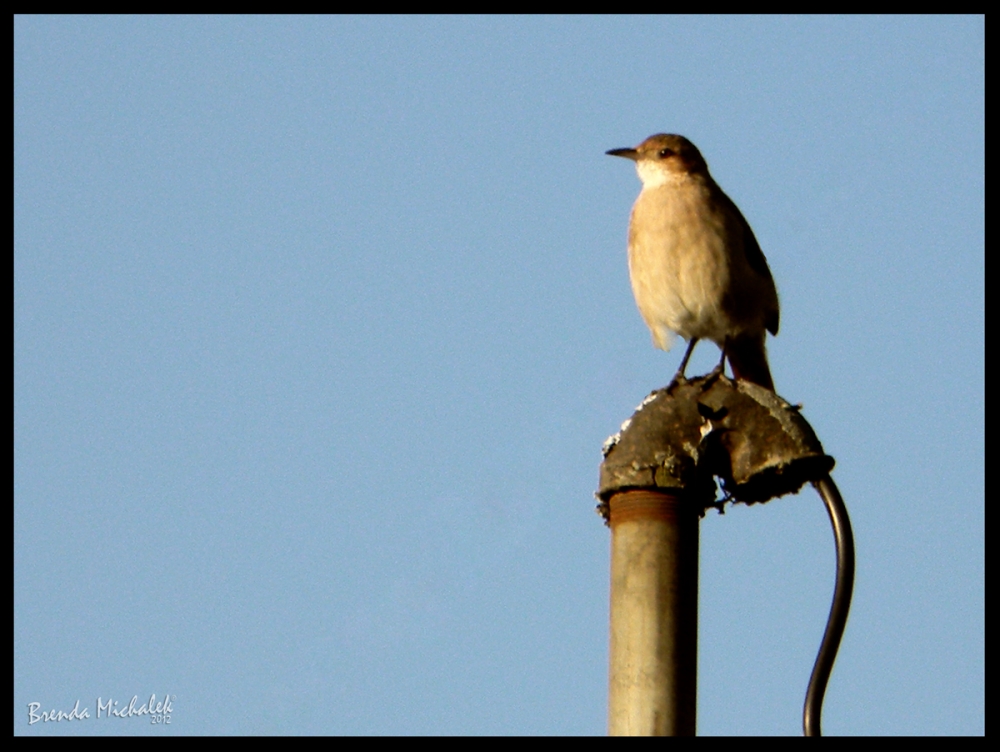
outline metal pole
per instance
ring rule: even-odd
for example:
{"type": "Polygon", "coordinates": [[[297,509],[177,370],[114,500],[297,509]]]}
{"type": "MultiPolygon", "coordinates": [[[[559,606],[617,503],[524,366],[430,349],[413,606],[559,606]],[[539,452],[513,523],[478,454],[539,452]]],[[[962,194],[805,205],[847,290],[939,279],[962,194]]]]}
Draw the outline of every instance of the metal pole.
{"type": "Polygon", "coordinates": [[[610,666],[608,731],[610,735],[695,735],[696,719],[698,559],[700,507],[672,494],[644,489],[618,492],[609,499],[609,522],[612,533],[611,553],[610,666]]]}
{"type": "Polygon", "coordinates": [[[807,692],[803,713],[804,736],[821,736],[821,720],[822,706],[826,688],[846,625],[852,597],[855,572],[855,552],[852,528],[845,504],[833,479],[828,474],[813,483],[824,502],[833,527],[837,556],[837,574],[834,594],[826,630],[814,666],[807,692]]]}

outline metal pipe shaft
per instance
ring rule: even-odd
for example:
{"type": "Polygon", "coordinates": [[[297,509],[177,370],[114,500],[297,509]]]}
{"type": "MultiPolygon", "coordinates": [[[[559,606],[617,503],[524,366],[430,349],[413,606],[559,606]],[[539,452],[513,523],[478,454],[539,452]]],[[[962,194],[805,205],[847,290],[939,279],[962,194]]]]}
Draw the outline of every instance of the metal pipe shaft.
{"type": "Polygon", "coordinates": [[[837,574],[833,599],[826,629],[814,666],[807,692],[803,713],[804,736],[821,736],[821,717],[823,701],[827,685],[846,625],[852,597],[855,572],[855,554],[853,533],[847,509],[836,485],[828,474],[813,484],[823,499],[833,527],[837,556],[837,574]]]}
{"type": "Polygon", "coordinates": [[[610,735],[695,735],[696,699],[699,508],[673,495],[651,490],[629,490],[610,497],[611,557],[610,651],[608,731],[610,735]]]}

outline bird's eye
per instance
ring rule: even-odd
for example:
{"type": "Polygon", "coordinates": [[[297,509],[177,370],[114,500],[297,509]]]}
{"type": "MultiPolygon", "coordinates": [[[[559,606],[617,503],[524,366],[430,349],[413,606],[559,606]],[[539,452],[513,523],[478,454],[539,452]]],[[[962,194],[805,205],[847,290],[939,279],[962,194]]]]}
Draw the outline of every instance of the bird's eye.
{"type": "Polygon", "coordinates": [[[662,148],[658,153],[659,158],[666,158],[674,155],[676,153],[672,149],[668,148],[662,148]]]}

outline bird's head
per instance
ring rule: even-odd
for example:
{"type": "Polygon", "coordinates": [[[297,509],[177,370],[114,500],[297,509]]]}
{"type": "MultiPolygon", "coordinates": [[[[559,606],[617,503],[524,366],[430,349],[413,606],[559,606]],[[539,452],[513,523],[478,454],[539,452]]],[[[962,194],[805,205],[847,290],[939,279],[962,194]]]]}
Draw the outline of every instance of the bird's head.
{"type": "Polygon", "coordinates": [[[656,134],[648,138],[634,148],[609,149],[605,154],[632,159],[636,164],[637,172],[645,187],[650,187],[671,182],[690,175],[707,174],[707,164],[696,146],[683,136],[671,134],[656,134]]]}

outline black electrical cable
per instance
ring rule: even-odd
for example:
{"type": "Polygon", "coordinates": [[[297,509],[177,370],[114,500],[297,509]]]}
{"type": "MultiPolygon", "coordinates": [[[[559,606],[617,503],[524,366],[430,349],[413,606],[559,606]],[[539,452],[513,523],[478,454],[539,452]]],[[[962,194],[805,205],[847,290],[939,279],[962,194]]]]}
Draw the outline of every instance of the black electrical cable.
{"type": "Polygon", "coordinates": [[[853,534],[847,510],[839,491],[830,476],[826,476],[813,484],[823,500],[830,518],[836,543],[837,571],[835,590],[825,633],[814,666],[807,691],[803,712],[803,728],[805,736],[821,736],[821,717],[824,695],[846,624],[852,596],[855,568],[855,554],[853,534]]]}

